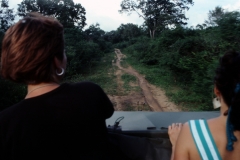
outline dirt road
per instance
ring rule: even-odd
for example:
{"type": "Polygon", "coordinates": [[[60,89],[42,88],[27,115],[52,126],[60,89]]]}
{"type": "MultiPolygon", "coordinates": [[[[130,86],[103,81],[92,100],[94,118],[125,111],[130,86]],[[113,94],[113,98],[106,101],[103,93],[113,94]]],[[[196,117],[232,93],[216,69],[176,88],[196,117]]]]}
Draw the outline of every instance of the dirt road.
{"type": "Polygon", "coordinates": [[[165,94],[163,90],[155,86],[148,83],[146,79],[130,66],[129,65],[126,69],[121,66],[121,62],[124,57],[125,59],[125,55],[121,53],[120,49],[115,49],[116,59],[117,60],[113,61],[113,65],[115,65],[118,67],[115,73],[117,77],[118,90],[120,93],[123,87],[123,81],[121,80],[121,76],[124,72],[125,73],[135,76],[137,78],[138,82],[137,84],[130,84],[133,86],[138,86],[141,88],[140,92],[133,91],[131,92],[127,95],[123,96],[119,96],[109,95],[110,100],[115,104],[115,109],[118,110],[143,110],[158,111],[162,112],[163,111],[180,111],[179,107],[177,107],[174,103],[170,102],[169,101],[165,94]]]}

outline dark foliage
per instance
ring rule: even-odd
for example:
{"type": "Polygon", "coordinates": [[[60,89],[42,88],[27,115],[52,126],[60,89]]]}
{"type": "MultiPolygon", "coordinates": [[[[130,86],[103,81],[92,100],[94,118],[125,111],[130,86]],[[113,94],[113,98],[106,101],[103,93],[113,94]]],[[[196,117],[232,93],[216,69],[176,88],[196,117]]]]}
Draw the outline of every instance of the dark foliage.
{"type": "Polygon", "coordinates": [[[81,29],[86,25],[86,19],[85,15],[86,13],[85,8],[78,3],[74,4],[73,0],[24,0],[19,4],[18,5],[18,13],[17,13],[20,17],[24,17],[30,12],[38,12],[44,15],[49,15],[53,16],[59,20],[63,25],[66,28],[71,28],[76,26],[77,27],[81,29]]]}
{"type": "MultiPolygon", "coordinates": [[[[220,8],[216,6],[215,10],[209,12],[209,20],[204,24],[200,24],[195,28],[187,28],[176,24],[174,28],[168,28],[156,31],[160,33],[154,39],[148,38],[148,26],[144,25],[140,27],[134,24],[122,24],[114,31],[106,32],[100,28],[100,24],[96,23],[83,30],[82,27],[85,25],[85,20],[80,18],[84,23],[80,24],[81,27],[65,27],[65,48],[68,59],[68,63],[66,75],[66,80],[70,80],[77,75],[88,74],[92,72],[92,68],[98,63],[102,61],[104,54],[108,52],[112,52],[114,48],[124,49],[130,58],[135,59],[141,65],[150,67],[157,72],[146,77],[149,80],[156,80],[155,76],[158,74],[162,77],[169,75],[174,80],[174,84],[190,94],[186,96],[182,96],[180,101],[190,101],[193,105],[198,104],[197,110],[212,110],[211,104],[214,72],[218,62],[219,57],[224,54],[227,50],[232,49],[239,50],[240,46],[240,13],[236,11],[232,12],[225,12],[220,8]]],[[[9,106],[21,100],[26,92],[24,86],[19,85],[0,79],[1,108],[9,106]]],[[[27,10],[23,10],[22,13],[27,13],[24,11],[35,11],[38,4],[36,0],[33,0],[34,5],[29,5],[27,10]]],[[[68,20],[70,12],[62,12],[68,14],[67,18],[70,26],[76,22],[70,19],[68,20]]],[[[19,7],[19,9],[27,7],[25,3],[30,1],[24,0],[19,7]]],[[[43,6],[43,12],[52,14],[50,9],[43,6]]],[[[51,3],[47,0],[38,1],[43,3],[51,3]]],[[[83,7],[81,16],[85,16],[85,11],[83,7]]],[[[5,32],[4,31],[0,33],[1,40],[5,32]]],[[[74,5],[68,0],[70,7],[74,5]]],[[[3,13],[5,14],[7,18],[7,13],[3,13]]]]}

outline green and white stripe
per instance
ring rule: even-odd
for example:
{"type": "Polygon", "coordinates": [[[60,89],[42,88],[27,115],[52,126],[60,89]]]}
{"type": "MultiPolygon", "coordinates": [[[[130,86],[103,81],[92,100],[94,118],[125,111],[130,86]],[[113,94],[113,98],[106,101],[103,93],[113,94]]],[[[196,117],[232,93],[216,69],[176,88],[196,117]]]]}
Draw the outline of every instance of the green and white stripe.
{"type": "Polygon", "coordinates": [[[198,151],[200,155],[203,160],[221,160],[221,157],[218,150],[213,138],[208,127],[206,120],[190,120],[189,123],[192,135],[192,136],[197,147],[198,151]]]}

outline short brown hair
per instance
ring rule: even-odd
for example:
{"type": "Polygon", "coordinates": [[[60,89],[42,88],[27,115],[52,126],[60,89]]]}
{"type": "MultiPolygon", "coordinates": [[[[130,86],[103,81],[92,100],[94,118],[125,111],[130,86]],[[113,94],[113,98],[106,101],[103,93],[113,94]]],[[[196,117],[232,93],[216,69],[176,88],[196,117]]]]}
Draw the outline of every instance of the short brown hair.
{"type": "Polygon", "coordinates": [[[29,84],[37,84],[43,82],[55,82],[57,78],[55,74],[55,68],[53,64],[54,60],[54,56],[61,60],[63,59],[64,46],[63,27],[61,23],[52,17],[47,17],[37,13],[31,13],[9,28],[5,34],[2,44],[1,67],[1,73],[4,78],[9,79],[16,82],[21,82],[29,84]]]}

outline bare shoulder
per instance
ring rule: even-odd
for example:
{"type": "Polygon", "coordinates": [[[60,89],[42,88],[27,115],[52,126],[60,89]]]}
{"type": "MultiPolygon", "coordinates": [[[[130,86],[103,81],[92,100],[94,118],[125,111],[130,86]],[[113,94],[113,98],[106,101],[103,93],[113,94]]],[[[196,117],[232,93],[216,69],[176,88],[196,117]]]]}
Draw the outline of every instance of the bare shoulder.
{"type": "MultiPolygon", "coordinates": [[[[226,125],[225,121],[222,121],[221,117],[217,118],[208,120],[208,123],[210,131],[213,137],[214,141],[223,160],[228,159],[240,159],[240,151],[239,153],[240,147],[240,141],[235,141],[233,145],[234,149],[233,151],[228,151],[226,150],[227,140],[226,129],[226,125]]],[[[238,139],[240,139],[240,131],[235,131],[234,134],[237,138],[238,139]]]]}
{"type": "Polygon", "coordinates": [[[196,160],[200,159],[200,157],[199,155],[193,139],[192,136],[190,129],[189,123],[187,121],[183,126],[178,138],[176,145],[175,152],[174,160],[189,160],[193,159],[196,160]]]}

